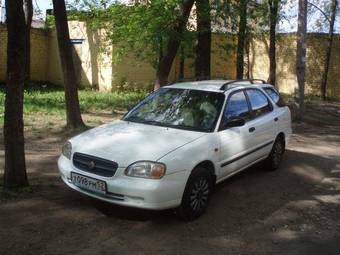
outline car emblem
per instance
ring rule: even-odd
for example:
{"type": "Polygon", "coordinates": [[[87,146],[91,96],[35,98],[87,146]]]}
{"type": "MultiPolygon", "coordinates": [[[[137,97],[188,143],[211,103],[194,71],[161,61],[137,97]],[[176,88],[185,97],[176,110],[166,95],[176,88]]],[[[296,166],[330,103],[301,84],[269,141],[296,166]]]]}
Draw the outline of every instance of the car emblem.
{"type": "Polygon", "coordinates": [[[93,170],[95,167],[95,163],[92,161],[91,160],[88,164],[89,169],[93,170]]]}

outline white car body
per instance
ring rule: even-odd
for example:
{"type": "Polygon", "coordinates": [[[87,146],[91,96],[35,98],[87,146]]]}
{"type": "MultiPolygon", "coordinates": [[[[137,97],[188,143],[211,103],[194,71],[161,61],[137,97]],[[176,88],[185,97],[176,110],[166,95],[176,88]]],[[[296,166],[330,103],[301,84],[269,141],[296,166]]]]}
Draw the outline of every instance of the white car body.
{"type": "Polygon", "coordinates": [[[213,168],[217,183],[268,157],[277,136],[282,133],[287,145],[291,132],[291,116],[288,107],[278,107],[272,99],[266,94],[273,107],[272,111],[262,116],[246,122],[244,126],[234,127],[219,131],[219,126],[228,97],[235,91],[252,88],[258,89],[265,93],[263,87],[273,87],[268,84],[247,84],[247,82],[237,82],[225,90],[221,90],[221,86],[228,81],[202,81],[179,83],[167,87],[172,88],[213,91],[226,94],[224,104],[214,131],[210,132],[201,132],[130,122],[121,120],[100,126],[85,132],[69,140],[72,145],[71,160],[61,154],[58,164],[62,180],[71,188],[89,196],[108,202],[125,206],[158,210],[177,207],[181,204],[183,193],[192,170],[199,164],[207,164],[213,168]],[[77,152],[116,162],[118,167],[113,177],[101,176],[78,168],[73,164],[72,157],[77,152]],[[144,160],[162,163],[166,165],[166,174],[160,179],[151,179],[132,177],[125,174],[126,168],[135,162],[144,160]],[[71,172],[106,182],[106,193],[98,193],[76,186],[71,179],[71,172]],[[256,128],[254,132],[249,131],[252,127],[256,128]]]}

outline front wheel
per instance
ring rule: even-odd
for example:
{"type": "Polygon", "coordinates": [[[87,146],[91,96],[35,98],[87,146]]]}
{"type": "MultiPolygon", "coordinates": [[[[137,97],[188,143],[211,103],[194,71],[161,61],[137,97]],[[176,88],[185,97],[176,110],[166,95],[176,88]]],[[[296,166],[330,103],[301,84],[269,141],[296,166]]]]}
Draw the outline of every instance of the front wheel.
{"type": "Polygon", "coordinates": [[[178,209],[177,212],[180,217],[185,220],[193,220],[201,216],[206,210],[208,206],[212,189],[212,182],[213,178],[207,169],[199,168],[194,170],[194,171],[189,178],[183,196],[181,205],[178,209]]]}
{"type": "Polygon", "coordinates": [[[279,168],[282,158],[285,148],[284,140],[282,137],[278,137],[275,141],[272,149],[270,154],[266,160],[266,165],[268,169],[273,171],[279,168]]]}

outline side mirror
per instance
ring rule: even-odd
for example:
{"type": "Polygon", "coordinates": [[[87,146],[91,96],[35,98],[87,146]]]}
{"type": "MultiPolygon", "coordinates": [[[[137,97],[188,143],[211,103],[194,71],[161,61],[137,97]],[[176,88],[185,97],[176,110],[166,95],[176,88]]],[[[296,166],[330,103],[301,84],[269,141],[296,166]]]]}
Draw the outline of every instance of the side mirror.
{"type": "Polygon", "coordinates": [[[240,117],[235,117],[233,118],[232,118],[226,121],[223,125],[223,129],[234,127],[240,127],[245,125],[245,119],[244,119],[240,117]]]}

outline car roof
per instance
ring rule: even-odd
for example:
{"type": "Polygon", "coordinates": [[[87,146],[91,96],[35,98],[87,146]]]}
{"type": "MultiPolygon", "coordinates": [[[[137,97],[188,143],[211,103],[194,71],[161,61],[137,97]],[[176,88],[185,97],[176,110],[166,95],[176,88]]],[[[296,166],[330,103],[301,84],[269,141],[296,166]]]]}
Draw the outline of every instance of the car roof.
{"type": "Polygon", "coordinates": [[[179,82],[164,86],[166,88],[190,89],[195,90],[200,90],[207,91],[224,93],[225,92],[235,88],[245,88],[254,87],[256,88],[273,87],[272,85],[264,83],[252,83],[248,80],[204,80],[200,81],[195,81],[179,82]],[[229,83],[224,89],[220,89],[227,83],[229,83]]]}

